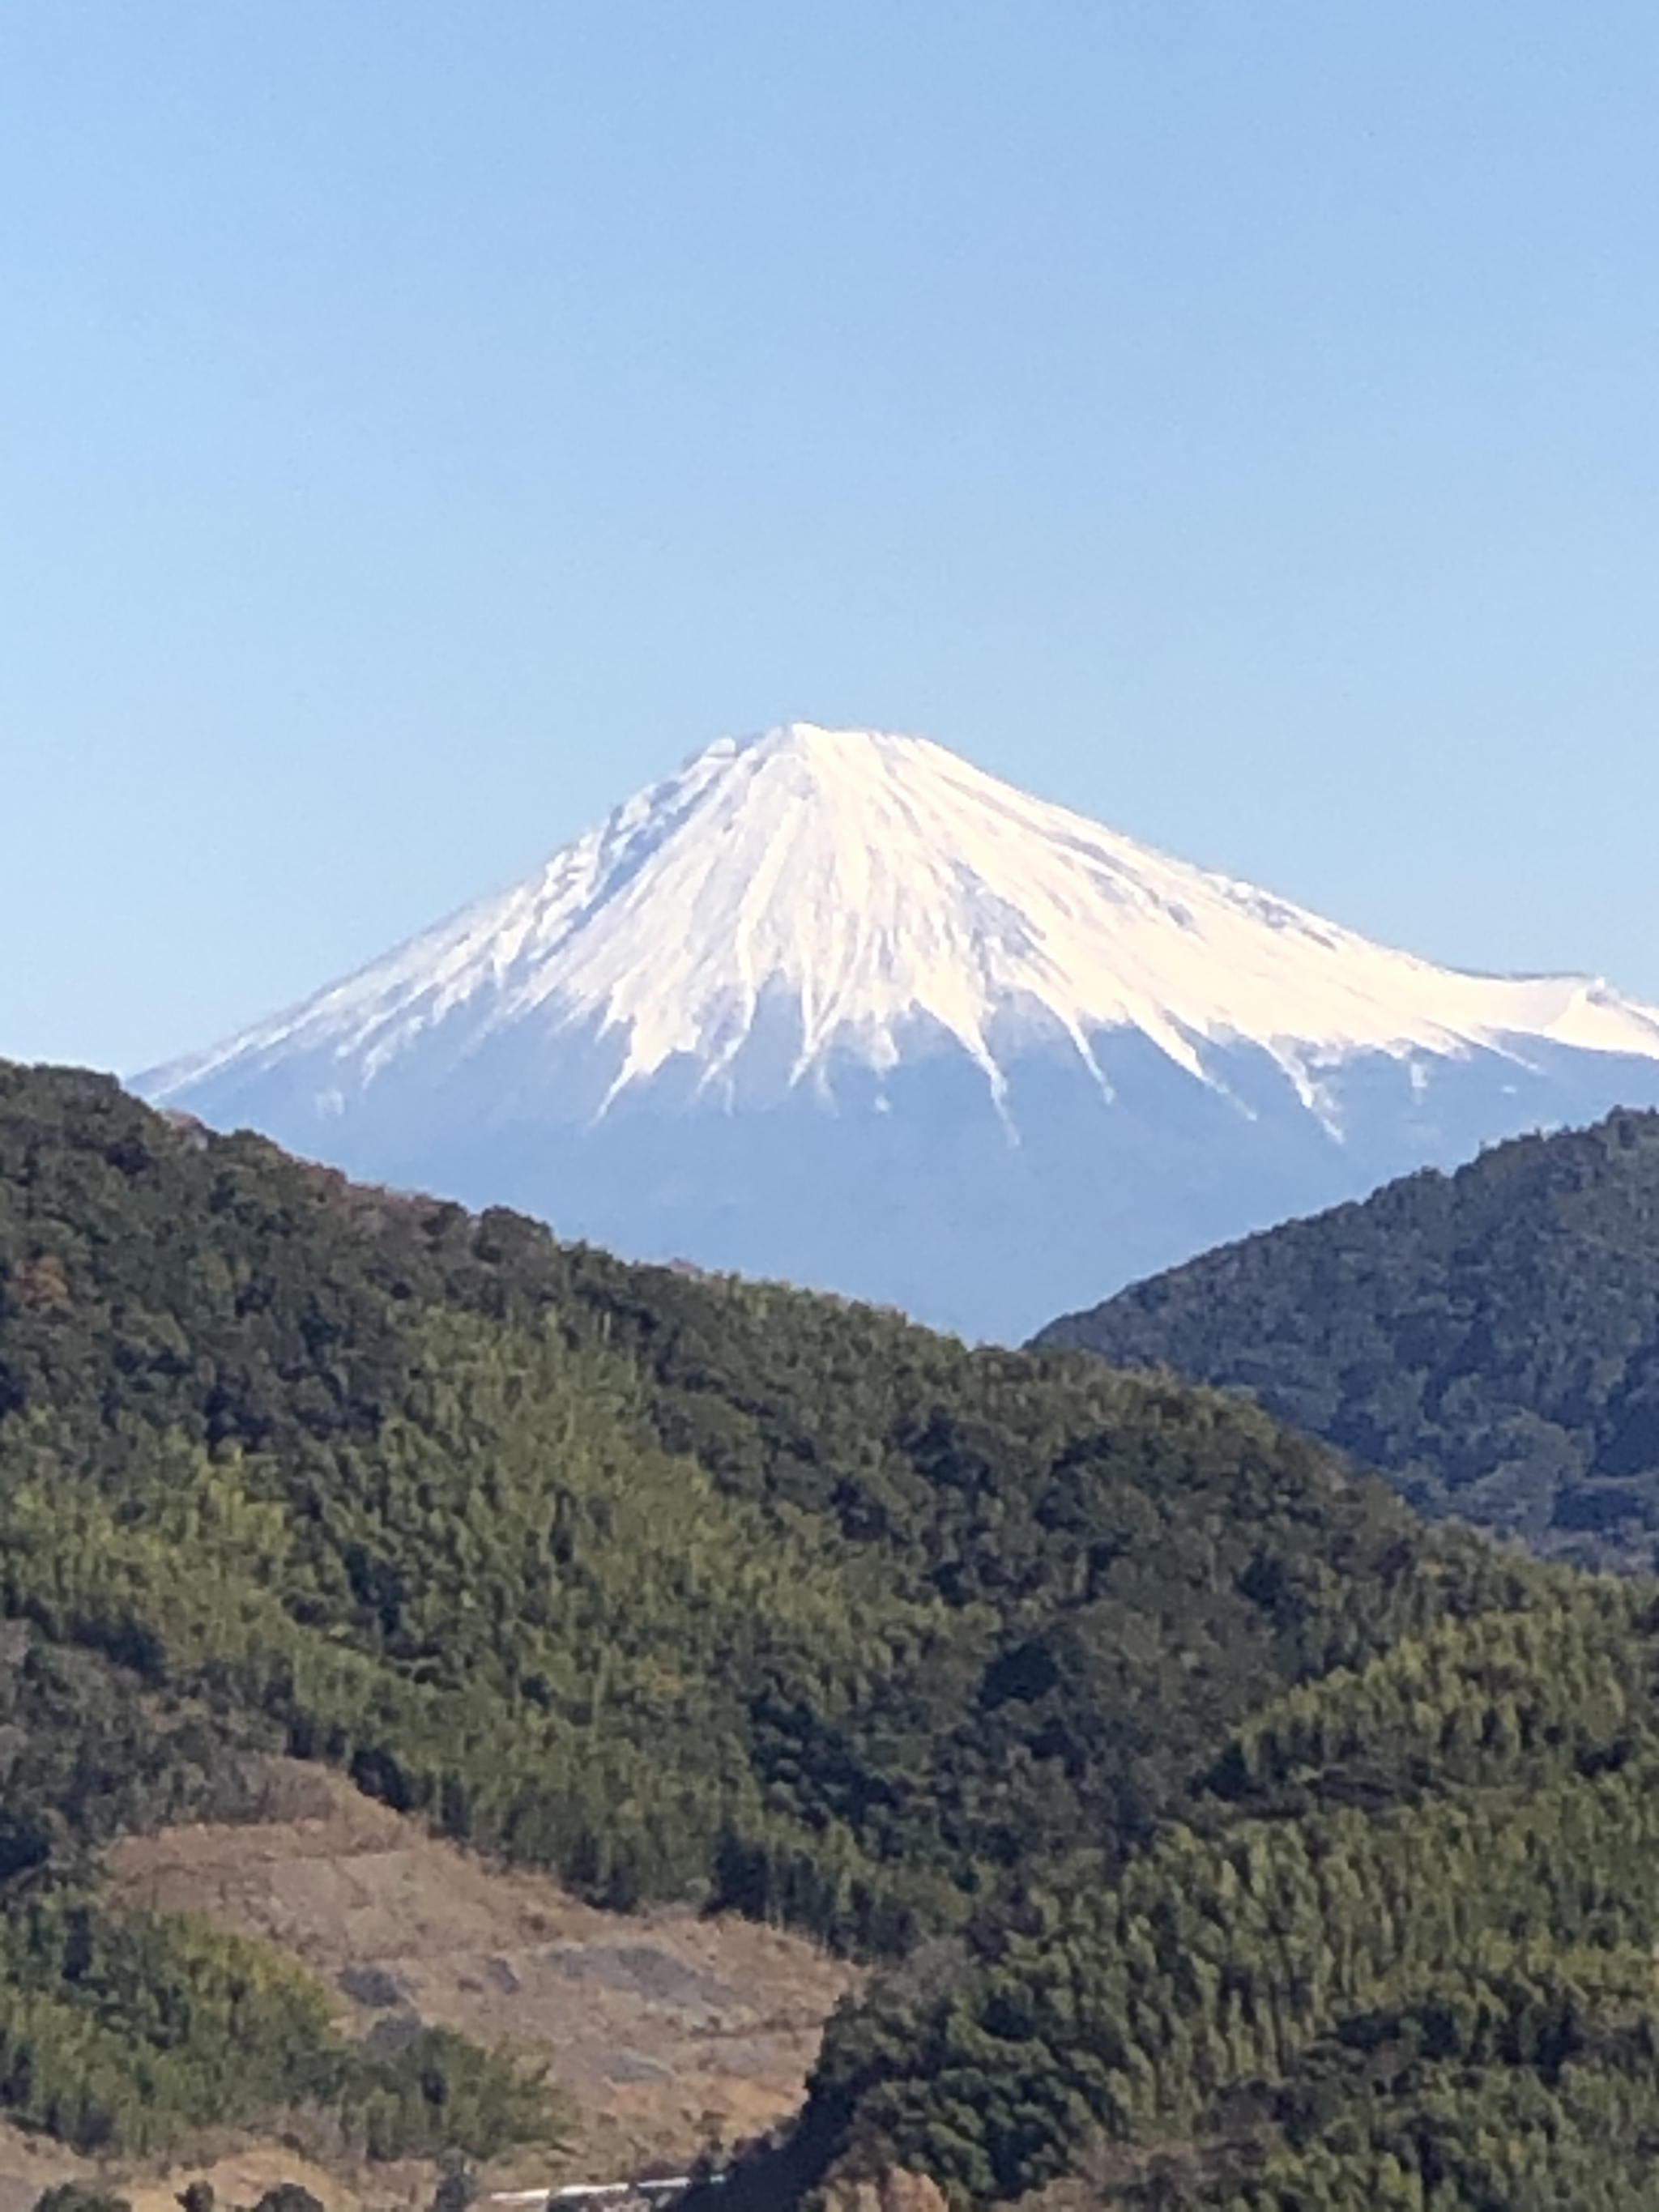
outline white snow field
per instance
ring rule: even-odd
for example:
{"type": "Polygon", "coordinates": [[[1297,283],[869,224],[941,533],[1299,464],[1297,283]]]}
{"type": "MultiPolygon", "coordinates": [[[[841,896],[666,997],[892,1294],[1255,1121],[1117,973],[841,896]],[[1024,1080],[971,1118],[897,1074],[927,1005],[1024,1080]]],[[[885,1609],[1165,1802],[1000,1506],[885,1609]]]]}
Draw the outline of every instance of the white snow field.
{"type": "Polygon", "coordinates": [[[997,781],[926,738],[792,724],[742,741],[722,738],[552,858],[534,878],[456,915],[350,977],[210,1050],[138,1079],[142,1094],[222,1126],[247,1124],[362,1176],[524,1209],[628,1255],[737,1267],[892,1303],[969,1334],[1010,1336],[1212,1243],[1515,1132],[1659,1100],[1659,1013],[1585,976],[1502,978],[1455,972],[1382,947],[1248,885],[1182,863],[997,781]]]}

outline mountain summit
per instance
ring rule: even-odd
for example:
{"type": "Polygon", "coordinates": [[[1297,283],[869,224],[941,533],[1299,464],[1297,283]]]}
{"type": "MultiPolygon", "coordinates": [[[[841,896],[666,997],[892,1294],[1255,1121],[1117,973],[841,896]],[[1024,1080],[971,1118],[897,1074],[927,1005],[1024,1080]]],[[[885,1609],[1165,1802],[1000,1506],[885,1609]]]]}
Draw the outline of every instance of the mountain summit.
{"type": "Polygon", "coordinates": [[[1243,884],[1188,866],[1006,785],[924,738],[793,723],[745,740],[720,739],[553,857],[534,878],[459,914],[348,979],[210,1051],[140,1079],[144,1095],[216,1121],[245,1121],[355,1171],[546,1213],[558,1228],[643,1254],[779,1274],[896,1302],[972,1332],[1008,1333],[1202,1246],[1522,1127],[1659,1099],[1659,1015],[1584,977],[1506,979],[1457,973],[1384,948],[1243,884]]]}

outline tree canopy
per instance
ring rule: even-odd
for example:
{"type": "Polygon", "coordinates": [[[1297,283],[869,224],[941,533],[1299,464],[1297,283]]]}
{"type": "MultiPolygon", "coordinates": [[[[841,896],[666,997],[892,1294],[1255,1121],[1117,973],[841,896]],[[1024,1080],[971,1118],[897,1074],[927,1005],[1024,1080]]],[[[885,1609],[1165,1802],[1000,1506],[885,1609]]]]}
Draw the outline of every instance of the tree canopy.
{"type": "Polygon", "coordinates": [[[1038,1345],[1088,1350],[1121,1366],[1163,1370],[1250,1396],[1273,1413],[1382,1471],[1420,1510],[1460,1517],[1582,1564],[1650,1570],[1659,1528],[1659,1115],[1621,1110],[1592,1128],[1521,1139],[1491,1149],[1452,1176],[1429,1170],[1389,1185],[1370,1198],[1216,1250],[1046,1328],[1038,1345]]]}
{"type": "Polygon", "coordinates": [[[1233,1397],[1062,1352],[974,1352],[881,1312],[786,1289],[625,1265],[514,1217],[356,1187],[259,1141],[155,1115],[100,1077],[0,1068],[0,2110],[86,2145],[149,2147],[273,2101],[327,2103],[368,2149],[485,2153],[557,2122],[522,2063],[431,2032],[389,2057],[336,2039],[313,1984],[278,1957],[185,1919],[114,1918],[97,1900],[95,1853],[111,1834],[179,1815],[249,1816],[263,1750],[330,1759],[394,1806],[617,1907],[668,1899],[784,1922],[884,1964],[872,1993],[836,2021],[792,2146],[729,2184],[728,2212],[777,2203],[871,2161],[926,2172],[963,2206],[1069,2189],[1100,2203],[1289,2212],[1294,2208],[1634,2206],[1655,2111],[1655,1607],[1650,1585],[1535,1565],[1419,1517],[1323,1446],[1233,1397]]]}
{"type": "Polygon", "coordinates": [[[1112,1864],[1149,1830],[1231,1725],[1285,1685],[1364,1656],[1447,1610],[1497,1601],[1509,1571],[1476,1546],[1435,1541],[1377,1487],[1347,1483],[1320,1449],[1219,1398],[1115,1375],[1092,1363],[968,1349],[884,1313],[775,1287],[625,1266],[517,1218],[356,1188],[257,1139],[167,1123],[100,1078],[21,1070],[0,1080],[0,1600],[52,1645],[97,1651],[140,1682],[348,1767],[363,1787],[507,1856],[544,1863],[602,1902],[682,1897],[787,1921],[845,1948],[896,1954],[1050,1859],[1087,1847],[1112,1864]]]}

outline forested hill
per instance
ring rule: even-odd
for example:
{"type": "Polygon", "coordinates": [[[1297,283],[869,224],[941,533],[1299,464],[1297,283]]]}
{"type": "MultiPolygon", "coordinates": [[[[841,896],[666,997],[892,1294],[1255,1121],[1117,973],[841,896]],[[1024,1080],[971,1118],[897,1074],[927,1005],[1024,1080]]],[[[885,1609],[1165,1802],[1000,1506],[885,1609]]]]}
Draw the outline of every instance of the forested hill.
{"type": "Polygon", "coordinates": [[[1659,1528],[1659,1115],[1620,1111],[1590,1129],[1504,1143],[1449,1177],[1429,1171],[1387,1186],[1370,1198],[1217,1250],[1045,1329],[1038,1346],[1087,1349],[1124,1366],[1159,1369],[1253,1395],[1266,1409],[1384,1471],[1413,1503],[1431,1513],[1449,1512],[1589,1564],[1649,1568],[1659,1528]]]}
{"type": "MultiPolygon", "coordinates": [[[[244,1746],[268,1742],[340,1765],[368,1789],[467,1842],[555,1870],[602,1903],[690,1900],[784,1920],[867,1955],[1011,1910],[1043,1871],[1085,1850],[1115,1866],[1146,1837],[1249,1711],[1295,1681],[1387,1647],[1405,1630],[1503,1599],[1510,1572],[1472,1547],[1437,1547],[1384,1492],[1347,1485],[1315,1447],[1215,1398],[1118,1377],[1091,1362],[974,1353],[890,1316],[783,1291],[627,1267],[520,1219],[355,1188],[257,1140],[167,1121],[95,1076],[0,1068],[0,1605],[18,1629],[0,1664],[9,1769],[0,1820],[0,2107],[85,2140],[153,2141],[169,2123],[239,2117],[253,2082],[310,2081],[318,2000],[273,1977],[269,2038],[212,2030],[255,1966],[166,1931],[131,1948],[83,1901],[89,1850],[120,1827],[191,1812],[234,1813],[244,1746]],[[167,2075],[135,2021],[184,2014],[208,2042],[167,2075]],[[245,2075],[228,2077],[214,2051],[246,2054],[245,2075]]],[[[407,2088],[335,2069],[328,2094],[375,2112],[407,2088]]],[[[516,2109],[510,2080],[480,2091],[496,2118],[516,2109]]]]}
{"type": "MultiPolygon", "coordinates": [[[[891,1316],[780,1289],[627,1267],[519,1219],[356,1188],[255,1140],[163,1120],[95,1076],[0,1067],[0,1714],[9,1766],[0,1804],[0,2109],[85,2143],[154,2146],[269,2100],[327,2104],[340,2125],[388,2149],[523,2142],[547,2117],[507,2059],[429,2041],[387,2057],[342,2049],[304,1977],[189,1923],[119,1922],[88,1888],[91,1848],[119,1828],[195,1810],[234,1814],[245,1749],[270,1743],[344,1766],[366,1790],[618,1906],[660,1897],[738,1908],[891,1963],[875,1999],[838,2017],[786,2166],[754,2169],[768,2212],[826,2174],[902,2161],[976,2205],[1053,2182],[1079,2203],[1290,2207],[1636,2207],[1659,2120],[1654,2108],[1655,1622],[1648,1591],[1506,1559],[1462,1531],[1437,1531],[1254,1407],[1070,1355],[971,1352],[891,1316]]],[[[747,2212],[748,2172],[720,2199],[747,2212]]]]}
{"type": "Polygon", "coordinates": [[[1361,1658],[1443,1613],[1492,1601],[1505,1571],[1474,1546],[1438,1547],[1382,1492],[1342,1480],[1318,1448],[1219,1398],[1116,1376],[1091,1361],[969,1351],[887,1314],[787,1291],[625,1266],[516,1218],[356,1188],[258,1140],[168,1123],[103,1079],[70,1072],[0,1073],[0,1596],[51,1638],[100,1650],[149,1683],[210,1697],[459,1837],[551,1867],[602,1902],[688,1897],[786,1920],[862,1952],[895,1951],[1082,1847],[1115,1861],[1146,1834],[1239,1719],[1287,1684],[1361,1658]]]}
{"type": "Polygon", "coordinates": [[[1030,2212],[1650,2212],[1659,2128],[1659,1743],[1653,1587],[1536,1568],[1528,1601],[1505,1613],[1444,1625],[1370,1662],[1289,1693],[1237,1730],[1192,1803],[1114,1883],[1060,1881],[994,1941],[936,1945],[830,2027],[805,2118],[792,2143],[690,2211],[769,2212],[817,2175],[907,2168],[933,2176],[960,2206],[1025,2200],[1030,2212]]]}

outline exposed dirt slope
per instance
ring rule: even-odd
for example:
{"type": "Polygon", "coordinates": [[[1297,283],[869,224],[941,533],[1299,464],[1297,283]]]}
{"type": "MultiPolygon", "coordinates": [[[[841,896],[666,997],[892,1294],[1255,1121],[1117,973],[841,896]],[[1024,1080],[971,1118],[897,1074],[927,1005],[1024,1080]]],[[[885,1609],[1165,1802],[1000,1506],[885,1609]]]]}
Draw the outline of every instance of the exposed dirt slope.
{"type": "Polygon", "coordinates": [[[340,1993],[343,2009],[364,2033],[394,2036],[416,2021],[451,2026],[485,2042],[507,2038],[546,2051],[579,2115],[568,2169],[606,2178],[647,2160],[687,2160],[714,2137],[727,2142],[768,2128],[798,2107],[825,2017],[857,1975],[800,1939],[741,1921],[663,1911],[624,1919],[579,1903],[544,1875],[494,1869],[361,1795],[326,1770],[279,1761],[272,1786],[273,1818],[255,1826],[189,1826],[118,1841],[107,1858],[112,1902],[193,1911],[289,1948],[340,1993]]]}

